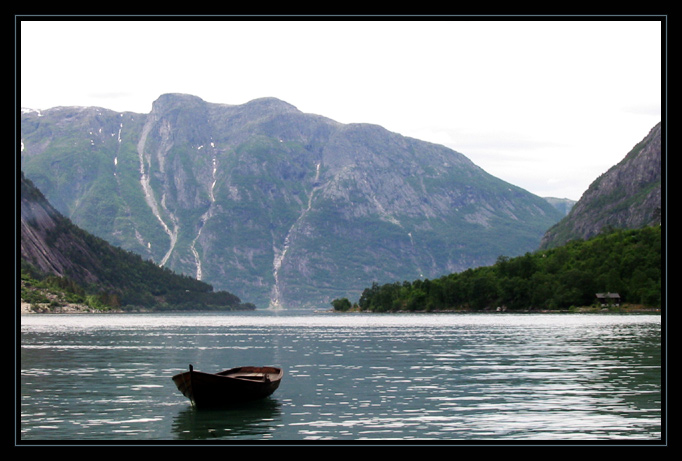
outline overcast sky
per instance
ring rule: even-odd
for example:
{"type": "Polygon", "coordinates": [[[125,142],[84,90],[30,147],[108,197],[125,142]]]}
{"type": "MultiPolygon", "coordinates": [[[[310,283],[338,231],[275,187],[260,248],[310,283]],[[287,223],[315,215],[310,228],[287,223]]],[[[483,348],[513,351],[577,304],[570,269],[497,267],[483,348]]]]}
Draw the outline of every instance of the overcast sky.
{"type": "Polygon", "coordinates": [[[374,123],[398,133],[447,146],[463,154],[491,174],[538,195],[578,200],[591,182],[620,160],[661,120],[662,59],[662,25],[658,20],[594,21],[464,21],[451,19],[440,21],[225,21],[22,21],[20,25],[20,106],[41,109],[59,106],[98,106],[119,111],[147,113],[159,95],[172,92],[189,93],[212,103],[239,104],[270,95],[290,103],[303,112],[322,115],[343,123],[374,123]]]}

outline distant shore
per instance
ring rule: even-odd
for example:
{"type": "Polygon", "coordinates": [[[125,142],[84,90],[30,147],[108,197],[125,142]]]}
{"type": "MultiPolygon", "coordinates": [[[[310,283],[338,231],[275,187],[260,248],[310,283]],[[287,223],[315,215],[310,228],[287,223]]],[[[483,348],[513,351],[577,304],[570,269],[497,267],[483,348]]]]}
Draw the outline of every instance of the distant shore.
{"type": "MultiPolygon", "coordinates": [[[[457,309],[425,310],[417,310],[411,311],[405,310],[385,311],[380,313],[391,313],[395,314],[400,313],[414,314],[423,313],[487,313],[512,314],[533,313],[537,314],[544,313],[548,314],[567,313],[635,313],[660,314],[662,308],[654,307],[650,307],[641,305],[623,304],[624,305],[607,307],[595,306],[585,306],[566,309],[519,309],[513,310],[509,309],[503,310],[499,310],[491,308],[487,309],[471,309],[461,308],[457,309]]],[[[368,310],[358,310],[351,309],[344,312],[367,313],[375,313],[368,310]]]]}
{"type": "Polygon", "coordinates": [[[83,304],[73,304],[69,303],[57,306],[51,306],[48,304],[33,304],[22,302],[20,312],[22,315],[27,314],[70,314],[93,313],[121,313],[124,311],[118,310],[108,310],[104,311],[99,309],[95,309],[83,304]]]}
{"type": "Polygon", "coordinates": [[[587,306],[569,309],[529,309],[513,310],[499,311],[491,309],[485,310],[465,310],[437,311],[430,311],[433,312],[444,312],[481,313],[546,313],[550,314],[555,313],[656,313],[661,314],[661,308],[641,306],[631,306],[610,307],[601,307],[587,306]]]}
{"type": "MultiPolygon", "coordinates": [[[[502,314],[507,313],[597,313],[657,314],[661,314],[661,308],[625,304],[621,306],[604,307],[596,306],[587,306],[570,309],[555,310],[543,309],[514,310],[498,311],[494,309],[484,310],[465,310],[461,309],[428,311],[393,311],[384,313],[498,313],[502,314]]],[[[21,302],[21,315],[44,314],[89,314],[93,313],[118,314],[147,312],[143,309],[132,311],[126,311],[118,309],[105,310],[95,309],[82,304],[65,304],[57,306],[51,306],[48,304],[33,304],[21,302]]],[[[369,311],[362,311],[352,310],[345,312],[368,313],[373,313],[369,311]]],[[[328,313],[336,313],[332,309],[321,312],[328,313]]]]}

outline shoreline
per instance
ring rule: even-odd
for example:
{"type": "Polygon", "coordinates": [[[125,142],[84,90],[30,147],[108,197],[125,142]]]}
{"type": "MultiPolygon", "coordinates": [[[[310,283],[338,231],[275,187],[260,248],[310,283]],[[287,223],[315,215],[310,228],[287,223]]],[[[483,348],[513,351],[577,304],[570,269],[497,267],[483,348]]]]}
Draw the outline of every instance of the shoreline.
{"type": "MultiPolygon", "coordinates": [[[[566,309],[523,309],[511,310],[505,309],[499,310],[490,308],[486,309],[456,309],[424,310],[416,310],[412,311],[404,310],[395,310],[380,312],[376,312],[369,310],[357,310],[339,311],[339,313],[347,312],[350,313],[386,313],[390,314],[405,313],[409,314],[430,313],[484,313],[507,314],[547,314],[570,313],[605,313],[636,314],[662,314],[662,309],[658,307],[649,307],[641,305],[637,305],[623,304],[625,305],[608,307],[596,306],[584,306],[566,309]]],[[[332,310],[331,312],[337,312],[332,310]]]]}
{"type": "MultiPolygon", "coordinates": [[[[430,311],[421,310],[417,311],[388,311],[381,313],[394,314],[401,314],[458,313],[466,314],[475,313],[518,314],[544,314],[577,313],[581,314],[590,313],[639,314],[661,314],[661,308],[649,307],[638,305],[625,305],[616,307],[601,307],[587,306],[571,309],[552,310],[546,309],[508,310],[499,311],[492,309],[475,310],[467,309],[436,310],[430,311]]],[[[78,304],[68,304],[51,307],[47,304],[41,305],[34,305],[21,301],[20,315],[49,314],[127,314],[145,312],[152,312],[143,310],[126,311],[119,309],[101,310],[78,304]]],[[[332,309],[325,311],[316,311],[311,308],[311,312],[338,313],[376,313],[371,311],[352,310],[336,312],[332,309]]],[[[191,311],[195,313],[204,311],[191,311]]]]}
{"type": "Polygon", "coordinates": [[[58,306],[50,307],[49,304],[38,304],[38,305],[27,303],[22,301],[20,308],[20,315],[47,314],[73,314],[108,313],[124,313],[120,310],[109,310],[105,311],[96,309],[80,304],[66,304],[58,306]]]}

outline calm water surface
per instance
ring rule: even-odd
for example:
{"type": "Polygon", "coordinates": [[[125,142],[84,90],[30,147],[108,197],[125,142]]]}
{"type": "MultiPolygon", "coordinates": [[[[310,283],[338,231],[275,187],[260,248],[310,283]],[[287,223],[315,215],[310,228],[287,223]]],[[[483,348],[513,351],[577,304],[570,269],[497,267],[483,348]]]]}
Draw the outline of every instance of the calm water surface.
{"type": "Polygon", "coordinates": [[[17,442],[46,441],[258,441],[359,440],[518,441],[660,441],[662,428],[661,323],[660,315],[538,314],[317,314],[302,312],[256,312],[229,314],[22,315],[21,320],[20,386],[17,405],[20,415],[17,442]],[[214,372],[240,365],[275,365],[286,371],[280,388],[267,400],[227,410],[196,410],[176,389],[170,377],[187,369],[190,362],[197,370],[214,372]]]}

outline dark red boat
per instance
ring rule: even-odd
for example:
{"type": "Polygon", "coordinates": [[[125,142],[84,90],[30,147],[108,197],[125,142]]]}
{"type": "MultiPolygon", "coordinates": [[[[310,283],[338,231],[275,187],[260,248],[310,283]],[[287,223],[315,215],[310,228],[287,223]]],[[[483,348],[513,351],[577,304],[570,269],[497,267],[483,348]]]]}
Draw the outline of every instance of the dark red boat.
{"type": "Polygon", "coordinates": [[[178,388],[197,408],[227,406],[260,399],[270,396],[279,386],[283,375],[283,370],[275,367],[258,367],[250,366],[234,368],[214,374],[196,371],[195,372],[191,364],[188,371],[171,377],[178,388]]]}

